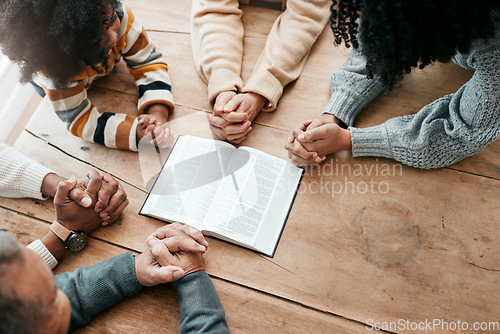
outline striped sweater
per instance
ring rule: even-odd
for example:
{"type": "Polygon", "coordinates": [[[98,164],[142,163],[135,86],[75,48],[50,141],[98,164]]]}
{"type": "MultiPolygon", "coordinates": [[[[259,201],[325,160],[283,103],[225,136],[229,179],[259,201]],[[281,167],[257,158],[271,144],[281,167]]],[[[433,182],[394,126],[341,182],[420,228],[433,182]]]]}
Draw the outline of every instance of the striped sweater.
{"type": "Polygon", "coordinates": [[[145,30],[135,17],[130,9],[120,2],[119,7],[116,12],[120,20],[120,25],[117,44],[111,49],[108,61],[108,71],[104,74],[104,66],[96,67],[102,74],[88,66],[66,89],[56,89],[50,79],[38,74],[34,79],[35,83],[43,87],[58,117],[66,124],[67,128],[72,134],[85,140],[110,147],[137,151],[136,133],[137,127],[137,117],[109,112],[100,113],[98,109],[87,97],[87,90],[95,79],[109,74],[117,62],[123,57],[131,74],[134,78],[139,91],[138,108],[139,114],[144,113],[150,105],[159,103],[167,105],[171,111],[175,108],[168,73],[168,66],[147,35],[145,30]]]}

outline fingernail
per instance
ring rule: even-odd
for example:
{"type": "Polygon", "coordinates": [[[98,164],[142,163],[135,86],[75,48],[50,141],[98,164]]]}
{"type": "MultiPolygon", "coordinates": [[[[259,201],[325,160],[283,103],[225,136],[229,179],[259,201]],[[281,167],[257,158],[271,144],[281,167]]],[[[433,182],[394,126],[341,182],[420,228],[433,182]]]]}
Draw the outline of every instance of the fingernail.
{"type": "Polygon", "coordinates": [[[101,226],[106,226],[110,223],[108,222],[103,222],[102,221],[101,226]]]}
{"type": "Polygon", "coordinates": [[[305,138],[304,134],[300,134],[297,138],[297,139],[302,140],[304,140],[304,136],[305,138]]]}
{"type": "Polygon", "coordinates": [[[150,237],[147,241],[147,243],[148,247],[152,248],[157,242],[157,239],[153,237],[151,239],[150,237]]]}
{"type": "Polygon", "coordinates": [[[73,183],[77,181],[77,179],[73,177],[69,179],[68,178],[68,182],[73,183]]]}
{"type": "Polygon", "coordinates": [[[184,273],[178,270],[176,271],[174,271],[173,275],[176,280],[177,280],[183,277],[184,273]]]}
{"type": "Polygon", "coordinates": [[[202,245],[198,245],[199,250],[201,251],[205,251],[206,249],[206,247],[202,245]]]}
{"type": "Polygon", "coordinates": [[[81,204],[85,207],[89,207],[92,203],[92,200],[90,198],[86,197],[85,197],[81,200],[81,204]]]}

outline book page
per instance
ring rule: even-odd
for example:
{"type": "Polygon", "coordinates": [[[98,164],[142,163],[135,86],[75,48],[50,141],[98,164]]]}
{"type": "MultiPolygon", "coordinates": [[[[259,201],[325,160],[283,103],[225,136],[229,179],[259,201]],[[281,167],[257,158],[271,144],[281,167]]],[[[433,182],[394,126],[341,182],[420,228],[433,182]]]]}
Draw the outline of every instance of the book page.
{"type": "Polygon", "coordinates": [[[155,183],[140,213],[152,215],[158,218],[188,224],[202,231],[204,220],[233,154],[236,150],[232,145],[219,141],[188,136],[180,136],[155,183]]]}
{"type": "MultiPolygon", "coordinates": [[[[253,247],[259,235],[264,221],[276,192],[284,170],[289,163],[283,160],[253,149],[245,148],[240,148],[233,156],[225,177],[221,182],[214,201],[206,217],[205,228],[220,235],[226,236],[239,243],[253,247]]],[[[283,221],[278,223],[279,229],[277,233],[279,238],[283,221]]],[[[287,213],[289,205],[285,207],[287,213]]]]}

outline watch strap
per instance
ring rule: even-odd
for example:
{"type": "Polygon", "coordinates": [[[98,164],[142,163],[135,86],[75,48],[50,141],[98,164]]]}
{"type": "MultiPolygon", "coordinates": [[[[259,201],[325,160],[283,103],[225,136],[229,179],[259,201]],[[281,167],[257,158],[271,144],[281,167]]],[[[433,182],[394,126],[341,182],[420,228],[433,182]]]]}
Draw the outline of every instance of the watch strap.
{"type": "Polygon", "coordinates": [[[50,227],[51,231],[60,239],[64,242],[67,240],[70,235],[71,235],[72,231],[68,229],[61,224],[57,221],[57,220],[53,222],[50,227]]]}

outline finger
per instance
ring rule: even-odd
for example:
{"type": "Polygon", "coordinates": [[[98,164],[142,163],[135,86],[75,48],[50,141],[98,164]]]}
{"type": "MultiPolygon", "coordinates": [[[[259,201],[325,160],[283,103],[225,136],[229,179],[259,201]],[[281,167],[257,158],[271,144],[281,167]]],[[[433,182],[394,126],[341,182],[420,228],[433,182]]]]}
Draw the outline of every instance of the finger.
{"type": "Polygon", "coordinates": [[[310,151],[305,148],[296,140],[297,141],[294,141],[292,152],[293,154],[307,160],[311,159],[316,156],[314,151],[310,151]]]}
{"type": "Polygon", "coordinates": [[[128,206],[129,202],[128,198],[126,198],[113,212],[109,213],[103,211],[100,214],[101,219],[103,219],[103,223],[100,225],[105,226],[110,225],[116,222],[126,207],[128,206]]]}
{"type": "Polygon", "coordinates": [[[88,171],[86,175],[89,180],[86,189],[86,191],[93,200],[94,202],[98,197],[98,193],[102,185],[103,181],[101,175],[94,169],[89,171],[88,171]]]}
{"type": "Polygon", "coordinates": [[[241,104],[243,103],[244,99],[242,95],[240,94],[241,95],[237,95],[230,100],[224,107],[224,112],[229,113],[233,111],[236,111],[241,104]]]}
{"type": "MultiPolygon", "coordinates": [[[[109,215],[112,212],[116,210],[127,197],[127,195],[124,190],[122,186],[110,175],[106,173],[102,176],[103,180],[103,186],[99,192],[99,200],[95,208],[97,212],[105,213],[109,215]]],[[[103,215],[99,215],[104,219],[103,215]]]]}
{"type": "Polygon", "coordinates": [[[169,237],[159,240],[165,244],[169,251],[173,253],[181,251],[196,253],[197,252],[203,253],[206,251],[206,247],[198,243],[194,240],[185,235],[179,235],[175,236],[169,237]]]}
{"type": "Polygon", "coordinates": [[[70,191],[69,196],[69,198],[83,207],[87,208],[91,206],[92,204],[92,200],[90,196],[83,190],[79,188],[74,188],[70,191]]]}
{"type": "Polygon", "coordinates": [[[235,134],[227,135],[227,140],[233,143],[236,143],[239,139],[240,143],[244,137],[252,130],[252,127],[250,125],[243,133],[239,133],[235,134]]]}
{"type": "Polygon", "coordinates": [[[209,126],[212,132],[217,139],[224,140],[226,139],[226,135],[223,130],[211,124],[209,124],[209,126]]]}
{"type": "Polygon", "coordinates": [[[296,138],[300,135],[304,133],[304,130],[300,129],[302,128],[297,128],[293,130],[292,131],[293,138],[292,142],[295,141],[296,138]]]}
{"type": "Polygon", "coordinates": [[[180,267],[174,266],[163,266],[158,268],[154,268],[152,274],[153,276],[157,282],[166,283],[172,282],[177,280],[181,278],[185,275],[185,271],[180,267]]]}
{"type": "Polygon", "coordinates": [[[214,112],[221,113],[223,112],[223,109],[226,104],[235,96],[236,96],[236,93],[232,91],[225,91],[227,92],[222,92],[218,95],[214,104],[214,112]]]}
{"type": "Polygon", "coordinates": [[[188,225],[177,223],[172,223],[156,230],[149,237],[155,237],[159,239],[163,239],[168,237],[180,235],[184,234],[195,240],[201,245],[204,245],[207,249],[208,243],[200,231],[188,225]]]}
{"type": "Polygon", "coordinates": [[[223,113],[219,116],[228,122],[231,123],[240,123],[245,121],[248,120],[248,114],[239,112],[230,112],[226,113],[223,113]]]}
{"type": "Polygon", "coordinates": [[[77,183],[76,179],[73,178],[65,181],[61,181],[58,185],[56,193],[54,197],[54,203],[57,205],[65,203],[69,198],[69,193],[70,193],[72,189],[74,189],[77,183]]]}
{"type": "Polygon", "coordinates": [[[303,124],[302,122],[299,128],[303,131],[306,131],[308,127],[313,121],[311,120],[306,120],[308,121],[304,121],[303,124]]]}
{"type": "Polygon", "coordinates": [[[298,135],[297,138],[301,143],[311,143],[318,140],[325,139],[326,139],[327,135],[327,132],[325,126],[321,126],[316,128],[308,130],[303,133],[298,135]]]}
{"type": "Polygon", "coordinates": [[[291,161],[296,165],[299,167],[305,167],[307,166],[316,164],[316,161],[313,159],[304,159],[299,156],[295,155],[296,154],[291,153],[290,157],[289,155],[291,161]]]}
{"type": "Polygon", "coordinates": [[[229,140],[227,140],[233,144],[239,144],[245,140],[246,138],[246,136],[241,137],[236,139],[229,140]]]}
{"type": "Polygon", "coordinates": [[[227,126],[231,124],[223,118],[218,116],[214,116],[210,114],[208,114],[208,117],[209,123],[220,128],[226,127],[227,126]]]}
{"type": "MultiPolygon", "coordinates": [[[[100,189],[98,193],[98,201],[95,206],[95,211],[100,212],[104,209],[109,206],[110,200],[114,194],[118,191],[119,185],[117,181],[107,173],[106,173],[101,177],[103,181],[100,189]]],[[[110,210],[114,210],[113,206],[110,210]]]]}
{"type": "Polygon", "coordinates": [[[251,125],[251,122],[247,121],[242,124],[235,124],[229,125],[221,129],[228,135],[239,135],[240,138],[244,134],[248,133],[249,130],[248,130],[251,125]]]}

